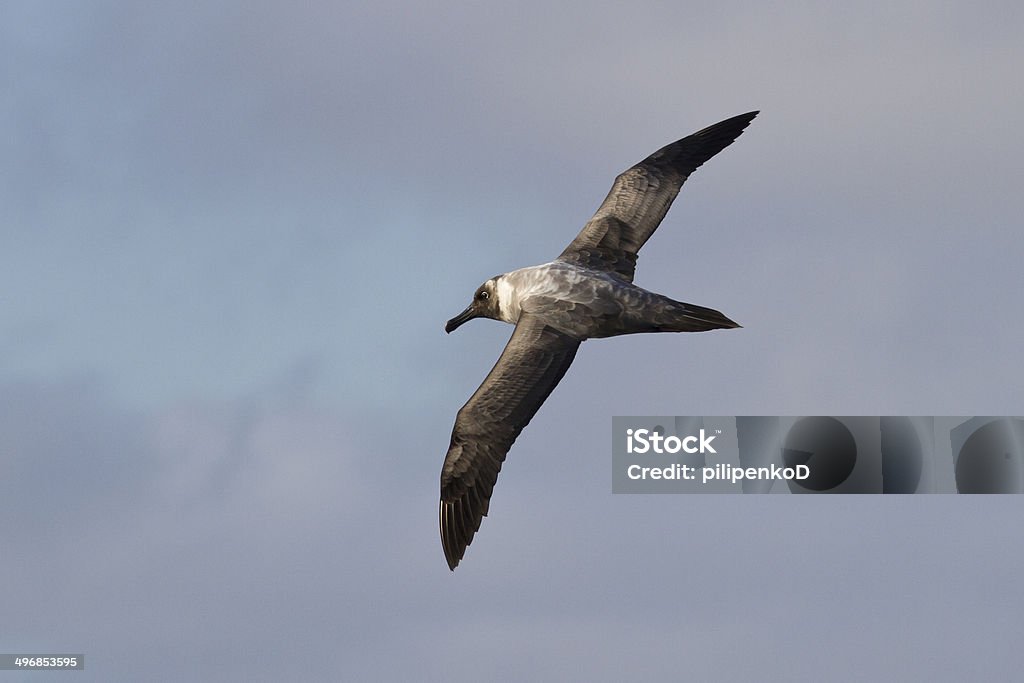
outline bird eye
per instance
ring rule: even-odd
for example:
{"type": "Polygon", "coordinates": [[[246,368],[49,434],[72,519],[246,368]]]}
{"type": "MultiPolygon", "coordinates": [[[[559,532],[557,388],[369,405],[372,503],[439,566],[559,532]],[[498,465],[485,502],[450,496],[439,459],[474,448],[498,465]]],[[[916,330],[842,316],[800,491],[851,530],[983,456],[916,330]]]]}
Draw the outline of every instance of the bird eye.
{"type": "Polygon", "coordinates": [[[487,300],[489,297],[489,293],[486,291],[480,291],[477,295],[477,299],[482,300],[487,300]]]}

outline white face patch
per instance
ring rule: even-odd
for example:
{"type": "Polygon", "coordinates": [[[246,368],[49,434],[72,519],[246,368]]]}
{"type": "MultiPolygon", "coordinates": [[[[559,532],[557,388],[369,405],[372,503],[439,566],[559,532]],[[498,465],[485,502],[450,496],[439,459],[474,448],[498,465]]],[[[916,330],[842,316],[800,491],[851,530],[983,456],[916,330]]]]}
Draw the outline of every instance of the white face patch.
{"type": "Polygon", "coordinates": [[[499,313],[503,321],[511,323],[517,323],[520,312],[519,297],[513,285],[504,277],[500,277],[496,279],[496,294],[498,298],[498,303],[499,313]]]}

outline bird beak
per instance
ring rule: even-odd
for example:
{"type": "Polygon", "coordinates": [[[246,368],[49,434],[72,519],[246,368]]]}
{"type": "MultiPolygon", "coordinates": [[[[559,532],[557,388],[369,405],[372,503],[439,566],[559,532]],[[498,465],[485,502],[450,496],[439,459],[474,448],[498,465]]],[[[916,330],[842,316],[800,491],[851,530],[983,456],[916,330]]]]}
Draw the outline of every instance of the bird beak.
{"type": "Polygon", "coordinates": [[[447,322],[445,326],[446,333],[450,333],[467,321],[480,316],[475,310],[473,304],[470,304],[465,310],[447,322]]]}

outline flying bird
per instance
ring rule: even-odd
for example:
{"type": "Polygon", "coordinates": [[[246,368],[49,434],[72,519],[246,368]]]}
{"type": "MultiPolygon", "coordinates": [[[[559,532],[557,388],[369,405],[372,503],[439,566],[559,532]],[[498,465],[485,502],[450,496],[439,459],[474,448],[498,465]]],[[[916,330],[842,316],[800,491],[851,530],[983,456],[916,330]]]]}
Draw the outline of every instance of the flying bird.
{"type": "Polygon", "coordinates": [[[457,415],[441,474],[439,516],[441,541],[449,569],[455,570],[488,511],[493,488],[510,447],[567,371],[583,340],[643,332],[691,332],[740,327],[719,311],[678,301],[633,285],[638,252],[659,225],[689,174],[734,141],[759,112],[754,111],[724,120],[666,146],[620,174],[600,207],[565,250],[553,262],[516,270],[489,279],[477,288],[468,307],[445,324],[447,334],[473,318],[484,317],[515,324],[514,332],[491,372],[457,415]]]}

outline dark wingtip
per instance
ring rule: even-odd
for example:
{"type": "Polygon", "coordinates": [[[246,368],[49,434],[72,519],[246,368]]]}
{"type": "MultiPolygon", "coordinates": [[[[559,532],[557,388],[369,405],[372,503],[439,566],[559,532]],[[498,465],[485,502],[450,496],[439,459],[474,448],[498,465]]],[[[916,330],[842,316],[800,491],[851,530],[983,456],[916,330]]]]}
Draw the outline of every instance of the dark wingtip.
{"type": "Polygon", "coordinates": [[[454,537],[458,535],[454,517],[454,507],[452,503],[447,503],[442,499],[439,504],[439,515],[441,538],[444,555],[450,571],[454,572],[465,552],[468,542],[464,543],[454,537]]]}
{"type": "Polygon", "coordinates": [[[658,165],[673,167],[685,177],[730,145],[739,137],[760,112],[752,111],[720,121],[662,148],[649,157],[644,161],[658,165]]]}
{"type": "Polygon", "coordinates": [[[743,132],[760,112],[759,110],[749,112],[735,116],[708,127],[703,132],[713,132],[734,133],[726,145],[730,143],[743,132]]]}
{"type": "Polygon", "coordinates": [[[696,134],[698,135],[705,134],[715,137],[723,137],[724,146],[728,146],[733,141],[747,128],[752,121],[760,112],[758,111],[752,111],[729,118],[711,126],[696,134]]]}

